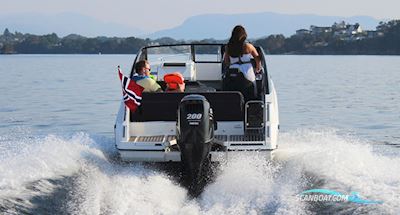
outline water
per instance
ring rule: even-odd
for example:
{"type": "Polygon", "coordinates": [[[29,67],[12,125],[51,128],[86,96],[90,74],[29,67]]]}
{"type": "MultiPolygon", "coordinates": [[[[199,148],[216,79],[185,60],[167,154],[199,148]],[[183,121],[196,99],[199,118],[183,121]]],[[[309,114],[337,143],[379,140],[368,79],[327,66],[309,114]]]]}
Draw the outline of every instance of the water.
{"type": "Polygon", "coordinates": [[[29,213],[40,214],[247,214],[308,214],[312,213],[371,214],[399,214],[400,210],[400,137],[400,57],[379,56],[267,56],[270,71],[277,89],[280,108],[281,128],[279,161],[269,162],[257,156],[240,156],[232,162],[220,166],[214,181],[207,186],[202,196],[192,200],[170,172],[151,165],[119,163],[116,157],[113,139],[113,126],[121,95],[116,66],[121,65],[123,71],[128,74],[134,55],[13,55],[0,57],[0,213],[11,214],[29,213]],[[348,194],[352,191],[359,192],[364,198],[385,201],[379,205],[361,205],[353,203],[314,203],[298,201],[296,195],[304,190],[312,188],[332,189],[348,194]]]}
{"type": "Polygon", "coordinates": [[[400,125],[400,57],[396,56],[274,56],[269,58],[270,63],[269,69],[277,85],[281,111],[282,126],[290,130],[302,127],[319,126],[333,127],[355,132],[360,137],[379,142],[400,144],[400,134],[398,133],[400,125]]]}

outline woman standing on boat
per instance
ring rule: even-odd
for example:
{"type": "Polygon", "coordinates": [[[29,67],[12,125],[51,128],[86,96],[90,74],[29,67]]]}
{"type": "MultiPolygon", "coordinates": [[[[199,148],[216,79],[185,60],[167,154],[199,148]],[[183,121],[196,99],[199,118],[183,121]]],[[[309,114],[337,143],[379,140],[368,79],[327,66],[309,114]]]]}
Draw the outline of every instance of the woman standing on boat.
{"type": "Polygon", "coordinates": [[[243,26],[237,24],[232,31],[232,34],[226,47],[224,58],[224,62],[231,68],[237,68],[243,73],[245,78],[252,82],[255,82],[255,75],[251,61],[251,58],[254,58],[256,65],[255,65],[257,74],[261,68],[261,64],[260,57],[255,47],[251,43],[246,42],[247,34],[243,26]]]}

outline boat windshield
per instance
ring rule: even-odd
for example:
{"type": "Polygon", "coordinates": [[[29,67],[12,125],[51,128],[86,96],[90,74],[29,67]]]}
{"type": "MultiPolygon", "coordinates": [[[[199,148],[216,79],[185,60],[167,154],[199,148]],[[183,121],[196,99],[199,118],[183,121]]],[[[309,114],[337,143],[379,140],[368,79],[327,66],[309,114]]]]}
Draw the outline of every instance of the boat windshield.
{"type": "Polygon", "coordinates": [[[191,60],[195,62],[206,62],[213,63],[211,62],[220,63],[222,59],[221,52],[221,44],[205,44],[197,45],[192,45],[182,45],[162,46],[150,47],[146,48],[147,60],[153,63],[168,62],[186,62],[191,60]]]}
{"type": "Polygon", "coordinates": [[[216,45],[210,44],[212,45],[194,45],[193,47],[193,51],[195,52],[194,56],[195,58],[195,62],[199,62],[216,63],[220,63],[222,59],[221,48],[223,47],[220,45],[216,45]]]}
{"type": "Polygon", "coordinates": [[[147,48],[147,59],[151,62],[155,63],[156,62],[185,62],[189,60],[192,60],[191,49],[190,45],[184,45],[182,46],[169,46],[155,47],[147,48]]]}

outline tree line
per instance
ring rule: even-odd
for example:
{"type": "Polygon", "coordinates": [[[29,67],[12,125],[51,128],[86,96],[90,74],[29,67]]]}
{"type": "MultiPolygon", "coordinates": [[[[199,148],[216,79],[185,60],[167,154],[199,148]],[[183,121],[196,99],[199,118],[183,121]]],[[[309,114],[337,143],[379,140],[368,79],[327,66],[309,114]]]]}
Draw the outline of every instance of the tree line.
{"type": "MultiPolygon", "coordinates": [[[[167,37],[154,40],[134,37],[118,38],[120,37],[99,37],[89,38],[75,34],[71,34],[61,38],[55,33],[44,35],[23,34],[19,32],[12,33],[6,28],[1,36],[0,34],[0,54],[100,54],[136,54],[140,48],[147,45],[164,44],[189,43],[226,43],[228,40],[220,40],[208,39],[197,41],[189,41],[177,40],[167,37]]],[[[382,36],[357,40],[344,40],[334,36],[333,33],[309,34],[299,36],[298,34],[288,37],[280,34],[250,41],[256,45],[263,47],[266,52],[270,54],[375,54],[400,55],[400,20],[393,20],[386,22],[382,22],[376,27],[382,32],[382,36]]]]}

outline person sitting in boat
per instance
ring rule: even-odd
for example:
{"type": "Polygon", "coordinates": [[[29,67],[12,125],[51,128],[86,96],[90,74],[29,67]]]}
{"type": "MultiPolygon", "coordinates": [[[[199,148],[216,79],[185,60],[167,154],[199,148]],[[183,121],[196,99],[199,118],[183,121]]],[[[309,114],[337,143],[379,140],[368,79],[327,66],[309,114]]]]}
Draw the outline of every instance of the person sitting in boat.
{"type": "Polygon", "coordinates": [[[160,92],[163,90],[162,89],[158,83],[150,77],[150,70],[151,72],[150,64],[145,60],[141,60],[135,64],[135,70],[136,72],[132,79],[137,82],[136,83],[144,88],[143,92],[160,92]]]}
{"type": "Polygon", "coordinates": [[[261,62],[260,57],[255,47],[251,44],[246,42],[247,34],[244,27],[240,25],[236,25],[233,30],[230,38],[225,50],[224,61],[230,68],[235,68],[242,72],[245,78],[250,81],[254,83],[256,79],[252,63],[250,62],[253,57],[257,65],[255,65],[257,74],[261,68],[261,62]]]}

